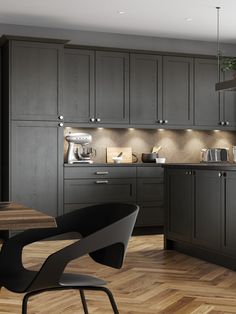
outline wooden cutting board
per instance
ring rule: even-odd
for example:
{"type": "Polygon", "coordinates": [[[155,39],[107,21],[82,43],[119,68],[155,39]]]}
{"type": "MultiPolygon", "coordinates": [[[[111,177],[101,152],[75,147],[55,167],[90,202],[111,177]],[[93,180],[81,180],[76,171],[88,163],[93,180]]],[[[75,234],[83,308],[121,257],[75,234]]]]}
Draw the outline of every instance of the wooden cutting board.
{"type": "Polygon", "coordinates": [[[122,152],[122,158],[121,163],[132,163],[132,148],[130,147],[107,147],[107,163],[114,163],[113,159],[111,158],[116,157],[122,152]]]}

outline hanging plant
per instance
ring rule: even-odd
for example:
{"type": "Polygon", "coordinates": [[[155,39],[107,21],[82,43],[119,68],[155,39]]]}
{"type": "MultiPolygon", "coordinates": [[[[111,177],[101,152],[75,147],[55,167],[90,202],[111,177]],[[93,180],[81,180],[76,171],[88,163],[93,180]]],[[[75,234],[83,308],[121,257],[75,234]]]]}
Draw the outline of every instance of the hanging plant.
{"type": "Polygon", "coordinates": [[[226,71],[232,70],[236,70],[236,57],[223,57],[221,60],[220,64],[221,68],[221,70],[225,72],[226,71]]]}

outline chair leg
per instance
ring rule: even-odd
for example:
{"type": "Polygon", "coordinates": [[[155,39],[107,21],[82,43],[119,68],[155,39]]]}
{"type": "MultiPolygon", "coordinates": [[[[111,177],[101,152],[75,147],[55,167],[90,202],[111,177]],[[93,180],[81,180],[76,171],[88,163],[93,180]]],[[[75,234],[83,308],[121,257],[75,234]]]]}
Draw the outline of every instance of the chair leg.
{"type": "Polygon", "coordinates": [[[114,298],[112,293],[108,288],[104,287],[99,287],[98,290],[100,290],[104,291],[107,295],[109,297],[110,303],[112,307],[114,314],[119,314],[119,312],[114,298]]]}
{"type": "Polygon", "coordinates": [[[25,294],[25,295],[22,302],[22,314],[27,314],[27,303],[30,296],[30,294],[25,294]]]}
{"type": "Polygon", "coordinates": [[[79,289],[81,299],[84,311],[84,314],[89,314],[87,305],[85,295],[83,290],[81,289],[79,289]]]}

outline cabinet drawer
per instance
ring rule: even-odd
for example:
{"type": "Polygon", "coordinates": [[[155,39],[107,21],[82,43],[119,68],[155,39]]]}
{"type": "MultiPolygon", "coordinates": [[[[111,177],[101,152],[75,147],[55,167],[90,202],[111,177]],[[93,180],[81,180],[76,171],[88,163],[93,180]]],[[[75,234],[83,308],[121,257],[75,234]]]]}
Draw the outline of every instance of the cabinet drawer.
{"type": "Polygon", "coordinates": [[[162,167],[156,166],[152,166],[148,167],[137,167],[137,176],[138,178],[149,177],[149,178],[156,177],[163,177],[164,173],[164,169],[162,167]]]}
{"type": "Polygon", "coordinates": [[[155,178],[145,178],[141,179],[137,179],[137,198],[138,202],[163,202],[163,190],[164,186],[163,183],[163,179],[161,178],[153,179],[155,178]]]}
{"type": "Polygon", "coordinates": [[[64,193],[64,203],[86,203],[109,202],[135,202],[136,198],[136,183],[135,179],[107,179],[85,179],[69,180],[65,180],[64,193]]]}
{"type": "Polygon", "coordinates": [[[65,167],[64,170],[64,178],[67,179],[87,179],[92,178],[96,179],[105,178],[135,178],[136,176],[136,167],[127,167],[123,166],[113,167],[95,167],[91,166],[85,167],[80,166],[76,167],[65,167]]]}

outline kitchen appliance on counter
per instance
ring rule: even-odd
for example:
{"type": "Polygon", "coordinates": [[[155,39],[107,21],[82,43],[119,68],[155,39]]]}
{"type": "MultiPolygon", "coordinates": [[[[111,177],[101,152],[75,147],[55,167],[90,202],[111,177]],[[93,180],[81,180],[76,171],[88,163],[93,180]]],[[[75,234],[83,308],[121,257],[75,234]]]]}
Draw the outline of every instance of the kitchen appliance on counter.
{"type": "Polygon", "coordinates": [[[229,149],[227,148],[205,148],[201,150],[201,162],[212,163],[210,162],[216,163],[229,162],[229,149]]]}
{"type": "Polygon", "coordinates": [[[67,161],[68,164],[81,163],[89,163],[89,164],[93,163],[93,162],[92,158],[96,156],[96,152],[94,148],[86,146],[92,142],[92,137],[90,134],[86,133],[71,133],[65,137],[66,141],[68,142],[67,161]],[[75,143],[80,145],[80,147],[75,147],[75,143]]]}

